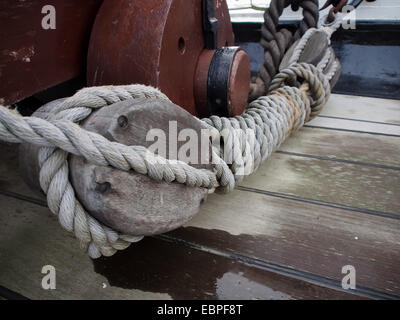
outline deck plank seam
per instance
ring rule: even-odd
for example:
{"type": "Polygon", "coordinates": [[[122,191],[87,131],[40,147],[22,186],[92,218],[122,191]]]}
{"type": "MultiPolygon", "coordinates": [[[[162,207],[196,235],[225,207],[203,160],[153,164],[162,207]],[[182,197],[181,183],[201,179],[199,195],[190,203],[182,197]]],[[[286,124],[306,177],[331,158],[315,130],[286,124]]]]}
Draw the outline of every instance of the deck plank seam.
{"type": "Polygon", "coordinates": [[[2,190],[0,190],[0,195],[1,195],[24,201],[38,205],[44,207],[48,208],[46,201],[42,200],[27,196],[22,195],[18,193],[2,190]]]}
{"type": "Polygon", "coordinates": [[[344,159],[334,157],[320,156],[316,155],[293,152],[282,150],[277,150],[276,153],[281,154],[294,156],[298,157],[302,157],[315,159],[319,160],[336,162],[350,164],[366,166],[378,168],[391,170],[400,171],[400,167],[392,166],[385,165],[381,164],[370,163],[366,162],[356,161],[344,159]]]}
{"type": "MultiPolygon", "coordinates": [[[[362,208],[357,207],[349,206],[342,204],[331,202],[302,197],[297,196],[289,194],[253,188],[242,186],[237,186],[236,189],[242,191],[247,192],[251,192],[270,196],[280,198],[301,202],[309,203],[317,205],[349,211],[372,215],[391,219],[400,220],[400,215],[394,213],[384,212],[362,208]]],[[[0,190],[0,195],[13,198],[24,201],[32,203],[44,207],[48,208],[46,201],[29,197],[12,192],[0,190]]]]}
{"type": "Polygon", "coordinates": [[[377,124],[393,126],[400,126],[400,124],[392,123],[388,122],[384,122],[368,120],[351,118],[341,117],[335,116],[323,115],[319,114],[317,118],[319,117],[326,118],[341,120],[346,120],[360,122],[377,124]]]}
{"type": "Polygon", "coordinates": [[[303,127],[309,128],[322,129],[337,131],[349,132],[358,133],[362,133],[374,135],[388,136],[393,137],[400,137],[400,135],[394,134],[385,133],[377,132],[366,131],[358,130],[347,129],[341,128],[336,128],[320,126],[310,125],[304,125],[303,127]]]}
{"type": "Polygon", "coordinates": [[[387,218],[391,219],[400,220],[400,215],[394,213],[390,213],[373,210],[356,207],[346,205],[337,203],[324,201],[301,197],[293,195],[282,193],[259,189],[242,186],[237,186],[236,189],[246,192],[251,192],[270,196],[285,199],[314,204],[317,205],[349,211],[387,218]]]}
{"type": "MultiPolygon", "coordinates": [[[[305,203],[309,203],[317,205],[349,211],[372,215],[390,219],[400,220],[400,215],[394,213],[384,212],[357,207],[349,206],[342,204],[307,198],[289,194],[265,190],[242,186],[237,186],[236,189],[242,191],[247,192],[251,192],[259,194],[301,202],[305,203]]],[[[0,188],[0,195],[13,198],[35,204],[44,207],[48,208],[46,201],[26,196],[13,192],[2,190],[0,188]]]]}
{"type": "Polygon", "coordinates": [[[357,285],[356,289],[350,291],[342,288],[339,280],[336,280],[316,274],[268,262],[260,259],[222,250],[201,245],[165,234],[161,235],[151,236],[157,239],[161,239],[167,241],[180,244],[199,251],[210,253],[231,259],[231,260],[261,269],[279,274],[291,278],[303,281],[326,288],[328,288],[358,296],[381,300],[383,299],[388,300],[399,300],[400,296],[394,295],[357,285]]]}
{"type": "MultiPolygon", "coordinates": [[[[369,98],[387,100],[396,100],[396,97],[391,95],[390,96],[386,96],[381,94],[373,93],[369,92],[368,94],[365,92],[360,93],[349,90],[335,88],[336,89],[332,90],[332,94],[344,95],[348,96],[352,96],[364,98],[369,98]]],[[[373,23],[369,22],[362,23],[358,23],[358,26],[368,26],[385,25],[388,27],[399,27],[400,23],[396,22],[387,21],[387,22],[383,20],[377,20],[373,23]]]]}
{"type": "Polygon", "coordinates": [[[1,285],[0,286],[0,297],[1,297],[7,300],[30,300],[30,299],[21,294],[7,288],[1,285]]]}
{"type": "MultiPolygon", "coordinates": [[[[222,256],[241,263],[270,271],[289,277],[304,281],[324,287],[349,293],[359,296],[367,297],[375,299],[399,299],[400,296],[392,295],[371,289],[357,286],[357,289],[351,292],[342,289],[339,285],[339,281],[304,271],[286,267],[278,264],[274,264],[266,261],[230,252],[224,252],[218,249],[210,248],[168,235],[161,235],[153,236],[154,238],[169,241],[179,242],[183,245],[186,245],[194,249],[222,256]]],[[[12,192],[0,190],[0,195],[11,197],[43,207],[47,207],[46,202],[41,200],[25,196],[12,192]]],[[[245,189],[241,191],[247,191],[254,192],[250,188],[238,186],[238,189],[245,189]]],[[[260,190],[256,190],[262,193],[271,193],[268,191],[260,190]]],[[[291,196],[290,195],[286,195],[285,199],[291,196]]],[[[396,217],[396,219],[400,219],[400,217],[396,217]]]]}

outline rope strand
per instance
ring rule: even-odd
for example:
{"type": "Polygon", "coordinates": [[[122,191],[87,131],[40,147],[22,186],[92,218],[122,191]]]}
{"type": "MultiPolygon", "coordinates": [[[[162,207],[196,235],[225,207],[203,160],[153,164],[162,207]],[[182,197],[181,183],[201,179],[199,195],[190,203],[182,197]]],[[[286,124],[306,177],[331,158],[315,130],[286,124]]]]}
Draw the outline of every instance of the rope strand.
{"type": "Polygon", "coordinates": [[[155,88],[140,85],[95,87],[82,89],[73,96],[67,99],[45,119],[30,117],[23,117],[4,107],[0,107],[0,139],[11,143],[29,143],[39,146],[40,184],[47,197],[49,209],[57,216],[62,227],[69,232],[73,232],[91,258],[97,258],[102,255],[109,256],[128,247],[130,243],[139,241],[142,237],[121,234],[112,230],[91,216],[81,205],[69,180],[68,152],[83,157],[89,162],[126,171],[131,170],[148,176],[157,181],[173,182],[207,188],[225,193],[231,191],[244,176],[253,173],[286,138],[292,132],[298,129],[319,112],[329,96],[330,89],[327,77],[314,66],[302,63],[294,64],[277,75],[271,83],[271,93],[252,102],[241,117],[227,118],[214,116],[203,120],[215,134],[223,136],[223,144],[212,147],[211,160],[214,170],[197,169],[181,161],[171,161],[152,154],[143,146],[128,146],[110,141],[98,134],[84,130],[77,124],[90,115],[92,111],[125,100],[140,98],[153,98],[169,101],[167,97],[155,88]],[[298,88],[284,85],[286,80],[297,76],[303,80],[303,84],[298,88]]]}

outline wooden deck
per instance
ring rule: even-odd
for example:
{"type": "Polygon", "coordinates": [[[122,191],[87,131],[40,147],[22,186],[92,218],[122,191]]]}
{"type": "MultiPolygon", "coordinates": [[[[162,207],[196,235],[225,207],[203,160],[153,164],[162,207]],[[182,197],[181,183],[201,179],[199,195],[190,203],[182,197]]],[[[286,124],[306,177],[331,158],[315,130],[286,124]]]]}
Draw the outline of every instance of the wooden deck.
{"type": "Polygon", "coordinates": [[[60,228],[57,220],[47,208],[44,200],[29,190],[18,175],[16,146],[1,145],[0,163],[0,296],[7,289],[32,299],[206,299],[210,298],[229,299],[399,299],[400,292],[400,101],[337,95],[333,95],[322,114],[290,138],[254,175],[249,177],[232,193],[224,196],[212,194],[200,213],[185,227],[165,235],[150,237],[111,258],[103,258],[92,261],[79,248],[76,240],[60,228]],[[53,265],[57,272],[57,289],[48,291],[41,288],[41,270],[44,265],[53,265]],[[343,290],[341,286],[342,268],[347,264],[356,268],[356,290],[343,290]]]}

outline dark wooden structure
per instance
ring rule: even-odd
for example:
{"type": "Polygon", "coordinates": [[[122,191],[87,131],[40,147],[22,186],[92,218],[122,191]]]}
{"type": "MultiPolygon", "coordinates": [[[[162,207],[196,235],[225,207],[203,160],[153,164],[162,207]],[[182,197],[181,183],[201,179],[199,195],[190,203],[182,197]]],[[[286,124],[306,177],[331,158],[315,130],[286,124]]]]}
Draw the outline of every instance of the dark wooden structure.
{"type": "Polygon", "coordinates": [[[245,179],[235,191],[227,195],[210,195],[199,214],[183,228],[161,236],[149,237],[110,258],[103,258],[93,261],[82,251],[74,238],[60,228],[58,222],[47,208],[45,200],[37,196],[23,183],[17,168],[17,148],[1,144],[0,167],[0,257],[0,285],[29,298],[39,299],[52,298],[146,299],[151,298],[288,299],[353,299],[366,298],[383,299],[398,298],[400,294],[399,268],[400,264],[400,153],[400,105],[400,101],[337,95],[333,95],[323,113],[286,142],[273,157],[262,166],[256,174],[245,179]],[[57,272],[57,290],[47,291],[41,288],[41,268],[48,264],[55,265],[57,272]],[[354,265],[357,273],[356,290],[342,290],[342,267],[346,265],[354,265]]]}
{"type": "Polygon", "coordinates": [[[56,15],[56,29],[42,29],[42,19],[46,16],[42,12],[42,8],[50,3],[45,0],[31,0],[23,1],[5,0],[0,2],[0,36],[2,40],[0,46],[0,104],[5,105],[13,104],[51,87],[72,79],[80,75],[86,68],[86,60],[91,30],[98,10],[103,0],[87,0],[83,2],[78,0],[55,0],[50,2],[61,14],[56,15]]]}

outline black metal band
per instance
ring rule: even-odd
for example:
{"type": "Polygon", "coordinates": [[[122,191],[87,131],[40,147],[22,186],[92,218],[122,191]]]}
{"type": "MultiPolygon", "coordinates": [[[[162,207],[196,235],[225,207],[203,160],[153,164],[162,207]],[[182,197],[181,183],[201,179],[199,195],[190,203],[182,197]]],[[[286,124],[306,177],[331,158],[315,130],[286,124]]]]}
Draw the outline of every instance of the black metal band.
{"type": "Polygon", "coordinates": [[[225,116],[229,116],[228,105],[228,94],[231,69],[234,57],[236,53],[240,48],[238,47],[224,47],[216,50],[211,62],[208,74],[207,95],[209,111],[211,115],[225,116]]]}

